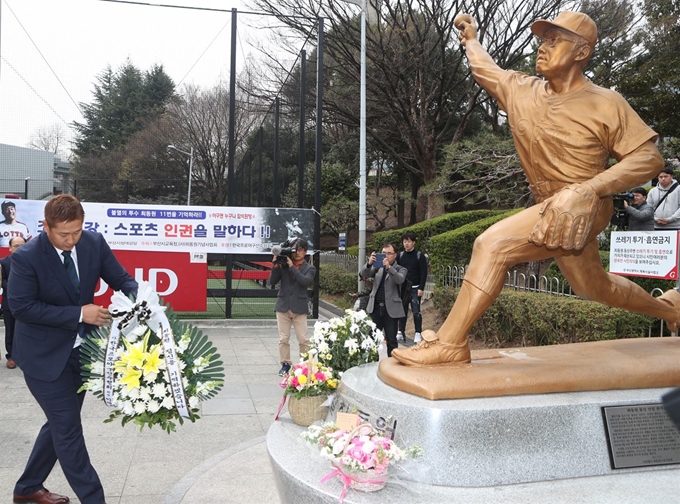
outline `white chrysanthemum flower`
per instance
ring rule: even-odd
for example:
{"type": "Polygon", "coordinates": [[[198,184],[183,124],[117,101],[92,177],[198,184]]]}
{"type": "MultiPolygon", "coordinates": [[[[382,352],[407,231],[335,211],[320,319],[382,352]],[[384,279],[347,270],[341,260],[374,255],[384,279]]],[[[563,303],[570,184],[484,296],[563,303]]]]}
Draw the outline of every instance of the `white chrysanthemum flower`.
{"type": "Polygon", "coordinates": [[[125,395],[129,398],[133,400],[139,398],[139,389],[135,388],[129,389],[126,388],[125,393],[125,395]]]}
{"type": "Polygon", "coordinates": [[[132,401],[123,401],[122,403],[122,407],[121,409],[124,415],[129,416],[134,415],[135,413],[134,405],[132,401]]]}
{"type": "Polygon", "coordinates": [[[190,397],[188,403],[189,401],[189,407],[193,409],[193,408],[197,408],[199,405],[200,401],[198,397],[190,397]]]}
{"type": "Polygon", "coordinates": [[[141,401],[136,401],[134,404],[134,412],[139,415],[140,415],[146,412],[146,404],[145,402],[140,400],[141,401]]]}
{"type": "Polygon", "coordinates": [[[151,413],[156,413],[161,408],[161,404],[159,401],[155,400],[151,400],[147,405],[147,410],[151,413]]]}
{"type": "Polygon", "coordinates": [[[149,387],[141,387],[139,393],[139,399],[145,402],[149,402],[151,399],[151,388],[149,387]]]}
{"type": "Polygon", "coordinates": [[[101,361],[97,361],[92,363],[92,372],[98,374],[103,375],[104,371],[104,363],[101,361]]]}
{"type": "Polygon", "coordinates": [[[175,405],[173,397],[170,395],[164,398],[161,405],[163,408],[170,409],[174,409],[175,405]]]}
{"type": "Polygon", "coordinates": [[[163,383],[157,383],[153,385],[151,392],[152,395],[157,398],[163,398],[169,391],[167,386],[163,383]]]}

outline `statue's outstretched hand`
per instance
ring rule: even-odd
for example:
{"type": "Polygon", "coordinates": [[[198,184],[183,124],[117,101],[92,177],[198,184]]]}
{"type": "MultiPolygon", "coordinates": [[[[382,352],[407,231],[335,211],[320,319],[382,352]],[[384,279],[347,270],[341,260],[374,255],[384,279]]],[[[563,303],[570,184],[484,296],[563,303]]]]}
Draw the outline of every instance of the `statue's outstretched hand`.
{"type": "Polygon", "coordinates": [[[459,41],[460,39],[462,45],[465,46],[468,40],[472,40],[477,38],[477,29],[474,21],[471,15],[467,14],[460,14],[455,17],[454,21],[454,25],[460,32],[458,35],[459,41]]]}
{"type": "Polygon", "coordinates": [[[554,195],[544,201],[540,211],[541,217],[530,234],[529,240],[539,246],[544,246],[550,249],[579,250],[584,247],[590,234],[600,201],[598,195],[588,186],[584,184],[574,184],[564,188],[554,195]]]}

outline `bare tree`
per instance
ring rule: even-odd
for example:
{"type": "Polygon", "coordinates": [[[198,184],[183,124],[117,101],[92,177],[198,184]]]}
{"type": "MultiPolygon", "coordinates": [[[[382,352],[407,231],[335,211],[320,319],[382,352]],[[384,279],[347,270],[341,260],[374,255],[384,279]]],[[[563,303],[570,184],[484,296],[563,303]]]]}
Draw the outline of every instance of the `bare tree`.
{"type": "Polygon", "coordinates": [[[68,158],[68,149],[67,144],[69,136],[65,127],[59,123],[50,124],[52,125],[39,127],[31,136],[29,141],[26,147],[51,152],[63,158],[68,158]]]}
{"type": "MultiPolygon", "coordinates": [[[[376,12],[376,20],[367,28],[367,135],[372,147],[390,157],[396,169],[412,174],[416,185],[431,183],[436,177],[441,147],[461,139],[476,115],[485,115],[485,110],[478,106],[487,99],[471,78],[457,39],[457,31],[453,25],[455,15],[464,11],[472,14],[478,22],[480,39],[500,66],[508,68],[521,64],[526,58],[532,44],[531,23],[538,18],[550,18],[565,7],[575,7],[575,2],[563,0],[539,0],[531,2],[507,0],[382,0],[376,12]]],[[[360,30],[356,7],[339,0],[252,0],[257,7],[276,16],[289,31],[277,48],[292,40],[290,33],[297,34],[296,43],[316,36],[316,16],[322,16],[327,20],[328,32],[325,49],[325,79],[324,104],[328,122],[357,128],[359,124],[360,30]]],[[[429,193],[427,203],[429,218],[443,212],[443,202],[437,193],[429,193]]],[[[279,53],[269,55],[279,68],[286,68],[279,53]]]]}
{"type": "MultiPolygon", "coordinates": [[[[229,88],[222,82],[210,89],[202,89],[195,86],[185,86],[181,95],[181,99],[169,106],[169,113],[176,125],[178,137],[171,142],[186,149],[193,147],[194,151],[193,177],[196,202],[211,205],[225,205],[227,201],[229,184],[237,181],[228,181],[229,145],[229,88]]],[[[254,97],[250,94],[237,91],[235,117],[235,144],[237,148],[235,166],[245,145],[246,136],[256,125],[259,117],[254,97]]],[[[247,86],[250,73],[246,71],[239,79],[242,86],[247,86]]],[[[186,162],[186,158],[177,161],[186,162]]]]}

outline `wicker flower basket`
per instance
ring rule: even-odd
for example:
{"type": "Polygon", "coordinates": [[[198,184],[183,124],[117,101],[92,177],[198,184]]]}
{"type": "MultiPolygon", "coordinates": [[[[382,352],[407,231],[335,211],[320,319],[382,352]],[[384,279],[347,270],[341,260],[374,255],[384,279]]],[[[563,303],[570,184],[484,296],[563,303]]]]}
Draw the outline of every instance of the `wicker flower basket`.
{"type": "Polygon", "coordinates": [[[365,492],[372,492],[381,490],[385,487],[388,479],[388,473],[376,474],[375,470],[371,469],[364,473],[353,473],[350,485],[353,489],[365,492]]]}
{"type": "Polygon", "coordinates": [[[289,398],[288,409],[291,417],[296,424],[303,426],[310,426],[315,422],[325,420],[329,408],[326,406],[320,406],[329,398],[325,395],[309,396],[298,398],[291,396],[289,398]]]}

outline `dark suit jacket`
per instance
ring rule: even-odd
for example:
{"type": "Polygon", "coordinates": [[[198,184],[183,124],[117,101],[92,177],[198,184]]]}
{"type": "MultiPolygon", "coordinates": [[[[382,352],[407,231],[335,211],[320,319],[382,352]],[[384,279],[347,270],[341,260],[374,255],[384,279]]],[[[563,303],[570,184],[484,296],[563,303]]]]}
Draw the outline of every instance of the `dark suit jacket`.
{"type": "Polygon", "coordinates": [[[290,309],[292,313],[299,314],[308,314],[308,296],[307,291],[308,287],[314,280],[316,273],[316,268],[305,260],[301,265],[299,269],[294,267],[286,267],[272,268],[269,279],[269,283],[273,288],[280,280],[281,284],[277,297],[275,308],[276,312],[286,313],[290,309]]]}
{"type": "MultiPolygon", "coordinates": [[[[76,248],[80,286],[80,299],[76,298],[75,291],[61,259],[45,233],[31,240],[13,254],[10,282],[12,287],[9,297],[9,304],[16,321],[12,356],[25,374],[42,381],[55,381],[64,369],[74,344],[79,324],[81,306],[92,303],[96,286],[100,276],[113,290],[122,290],[126,295],[137,291],[137,284],[118,262],[101,234],[85,230],[76,248]]],[[[96,327],[85,324],[86,333],[96,327]]]]}
{"type": "Polygon", "coordinates": [[[389,269],[382,268],[377,268],[375,262],[372,266],[366,263],[360,274],[362,277],[367,278],[375,277],[372,290],[370,294],[366,312],[371,314],[375,307],[375,297],[379,288],[380,284],[383,280],[383,276],[386,275],[384,284],[385,294],[385,306],[389,317],[398,319],[405,317],[405,312],[400,293],[401,285],[405,281],[407,274],[407,269],[399,265],[395,262],[389,269]]]}

